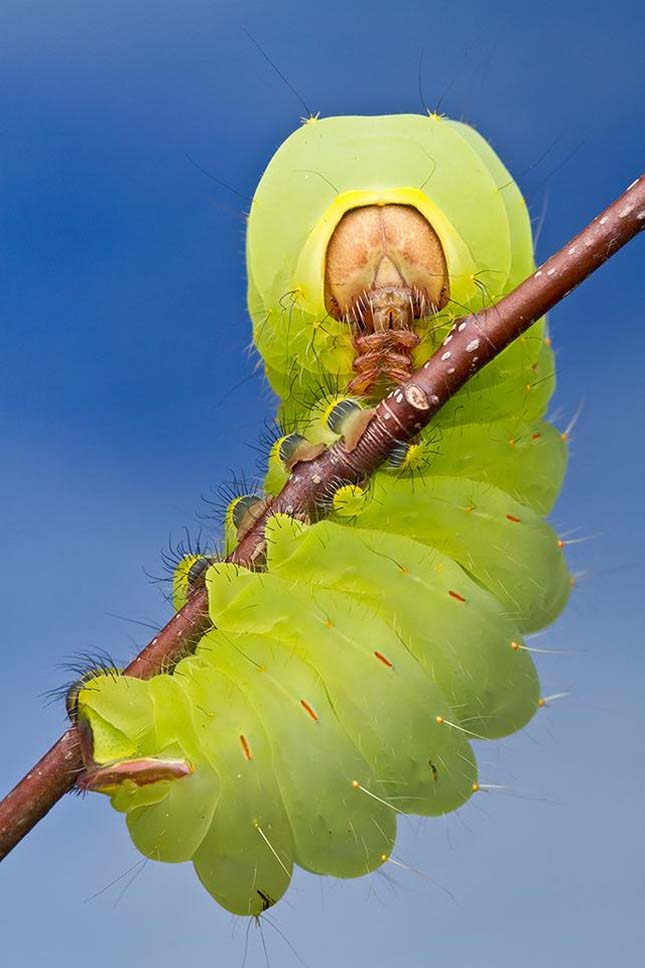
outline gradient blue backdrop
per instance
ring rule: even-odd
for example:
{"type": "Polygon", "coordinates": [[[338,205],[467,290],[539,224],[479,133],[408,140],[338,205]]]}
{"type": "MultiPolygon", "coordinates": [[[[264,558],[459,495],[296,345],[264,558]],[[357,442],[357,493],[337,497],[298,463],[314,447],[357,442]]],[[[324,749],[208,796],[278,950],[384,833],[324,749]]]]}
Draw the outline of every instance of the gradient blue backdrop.
{"type": "MultiPolygon", "coordinates": [[[[158,550],[186,524],[195,531],[201,494],[236,470],[253,474],[255,439],[272,402],[247,352],[249,328],[244,306],[243,215],[255,182],[275,147],[297,124],[303,109],[243,33],[249,28],[313,108],[323,114],[419,111],[416,63],[423,47],[425,101],[474,124],[492,141],[520,183],[535,219],[546,211],[537,253],[545,258],[632,181],[644,166],[643,70],[644,8],[639,2],[541,4],[340,0],[262,3],[4,0],[1,13],[2,184],[1,285],[0,655],[0,788],[9,787],[65,726],[61,706],[45,708],[39,695],[65,678],[55,665],[73,650],[101,645],[125,661],[147,638],[147,630],[110,616],[110,612],[159,624],[169,613],[159,590],[142,572],[159,570],[158,550]],[[186,153],[241,194],[222,189],[187,162],[186,153]]],[[[509,785],[507,792],[483,794],[446,821],[403,822],[398,856],[427,875],[428,880],[392,867],[383,875],[344,884],[298,875],[288,898],[271,916],[309,966],[496,968],[640,963],[645,945],[642,728],[643,636],[643,240],[634,242],[551,314],[560,380],[554,408],[563,427],[584,401],[575,433],[569,475],[554,517],[557,528],[595,539],[571,548],[572,568],[584,573],[566,615],[535,644],[564,652],[539,658],[546,693],[573,690],[513,740],[481,750],[483,780],[509,785]],[[454,902],[431,879],[451,889],[454,902]]],[[[121,897],[127,878],[88,901],[138,859],[118,817],[102,797],[66,798],[1,867],[0,948],[6,966],[242,965],[245,931],[203,893],[190,866],[147,865],[121,897]]],[[[295,966],[297,959],[269,925],[264,929],[272,966],[295,966]]],[[[258,931],[251,927],[248,965],[264,964],[258,931]]]]}

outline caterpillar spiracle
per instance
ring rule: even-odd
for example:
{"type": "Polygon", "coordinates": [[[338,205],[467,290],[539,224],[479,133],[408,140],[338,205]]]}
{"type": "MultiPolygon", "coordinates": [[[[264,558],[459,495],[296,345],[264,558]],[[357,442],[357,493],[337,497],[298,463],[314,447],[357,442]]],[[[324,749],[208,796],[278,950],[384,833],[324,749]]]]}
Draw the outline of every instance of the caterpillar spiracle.
{"type": "MultiPolygon", "coordinates": [[[[212,628],[173,672],[144,681],[103,673],[79,685],[75,713],[89,752],[84,787],[106,793],[125,816],[132,841],[145,856],[170,863],[191,860],[202,884],[222,906],[239,915],[258,915],[279,900],[288,888],[294,864],[321,875],[356,878],[381,866],[394,849],[397,814],[438,815],[460,808],[479,787],[471,739],[496,739],[523,728],[540,706],[538,677],[522,636],[550,624],[566,603],[571,586],[561,544],[545,519],[560,489],[566,464],[566,440],[543,416],[554,388],[554,362],[543,320],[538,322],[461,390],[413,442],[396,445],[385,465],[363,486],[337,481],[318,521],[275,515],[266,524],[267,560],[262,572],[190,555],[175,574],[175,607],[182,607],[193,583],[206,580],[212,628]]],[[[263,495],[238,497],[226,515],[228,544],[247,528],[259,500],[278,492],[293,467],[331,441],[359,433],[366,410],[441,347],[448,363],[453,320],[495,302],[528,275],[534,266],[530,221],[519,189],[492,149],[472,127],[436,116],[311,118],[278,149],[254,194],[247,231],[248,302],[256,347],[263,359],[268,380],[281,399],[279,421],[285,432],[272,447],[263,495]]],[[[467,350],[478,355],[476,337],[467,350]]]]}

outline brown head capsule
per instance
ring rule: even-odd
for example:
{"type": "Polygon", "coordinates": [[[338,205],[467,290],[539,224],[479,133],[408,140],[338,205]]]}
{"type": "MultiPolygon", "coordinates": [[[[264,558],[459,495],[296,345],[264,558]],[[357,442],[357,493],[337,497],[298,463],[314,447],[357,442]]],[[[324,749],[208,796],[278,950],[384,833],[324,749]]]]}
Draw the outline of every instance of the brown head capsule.
{"type": "Polygon", "coordinates": [[[353,365],[356,375],[348,387],[351,392],[370,395],[380,383],[385,386],[405,380],[412,372],[412,352],[421,340],[414,329],[414,322],[438,311],[446,304],[449,293],[447,266],[442,247],[436,232],[422,214],[412,206],[396,204],[366,206],[350,210],[344,215],[332,235],[327,250],[325,276],[325,304],[330,315],[351,325],[356,356],[353,365]]]}

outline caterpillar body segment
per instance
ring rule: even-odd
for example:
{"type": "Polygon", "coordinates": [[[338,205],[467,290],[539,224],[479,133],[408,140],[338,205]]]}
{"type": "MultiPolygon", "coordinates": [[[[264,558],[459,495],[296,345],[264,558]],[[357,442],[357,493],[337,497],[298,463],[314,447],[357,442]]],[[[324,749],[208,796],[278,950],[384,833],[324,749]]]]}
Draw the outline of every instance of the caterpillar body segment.
{"type": "MultiPolygon", "coordinates": [[[[571,585],[559,539],[544,519],[559,493],[566,465],[566,440],[543,416],[555,386],[553,354],[541,320],[469,382],[411,442],[400,442],[368,482],[335,481],[323,507],[306,522],[277,514],[266,523],[266,564],[260,573],[195,554],[180,562],[174,578],[174,605],[181,609],[196,582],[206,583],[212,628],[172,673],[145,682],[104,674],[80,684],[77,704],[79,725],[92,742],[86,787],[106,792],[126,818],[133,841],[146,856],[171,862],[191,860],[202,883],[220,904],[237,914],[258,915],[276,903],[288,888],[294,864],[318,874],[355,878],[375,869],[393,853],[398,815],[439,815],[460,807],[479,788],[473,741],[497,739],[523,728],[541,704],[537,674],[523,637],[552,622],[566,603],[571,585]]],[[[529,219],[519,190],[493,151],[473,128],[443,118],[404,116],[311,120],[285,142],[267,167],[253,199],[247,232],[248,298],[255,342],[280,403],[279,423],[287,429],[271,446],[263,494],[236,496],[224,517],[227,551],[244,534],[295,469],[341,437],[350,448],[379,399],[437,350],[450,367],[452,331],[462,316],[496,302],[534,269],[529,219]]],[[[486,334],[482,331],[467,346],[474,359],[486,334]]]]}
{"type": "Polygon", "coordinates": [[[269,523],[270,569],[283,577],[308,581],[314,586],[343,589],[392,624],[396,634],[434,682],[440,684],[456,721],[479,737],[496,738],[515,732],[532,718],[538,698],[538,678],[529,655],[512,647],[523,640],[521,633],[498,600],[465,575],[462,569],[443,553],[429,550],[413,539],[365,529],[358,537],[347,528],[326,520],[307,530],[281,517],[269,523]],[[339,564],[333,565],[332,555],[314,553],[319,546],[332,549],[339,564]]]}

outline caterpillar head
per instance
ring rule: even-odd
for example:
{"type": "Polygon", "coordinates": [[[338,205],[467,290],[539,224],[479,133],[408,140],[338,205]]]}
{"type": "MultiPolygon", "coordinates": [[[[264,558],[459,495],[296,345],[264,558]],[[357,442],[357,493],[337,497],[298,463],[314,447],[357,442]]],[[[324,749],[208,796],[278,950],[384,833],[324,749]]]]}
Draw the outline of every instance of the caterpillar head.
{"type": "Polygon", "coordinates": [[[289,137],[269,163],[253,199],[247,233],[248,295],[256,346],[263,357],[270,381],[294,418],[320,394],[321,381],[334,381],[338,391],[375,399],[430,357],[454,318],[493,299],[533,268],[529,218],[516,185],[491,148],[468,126],[436,117],[404,116],[330,118],[305,125],[289,137]]]}

